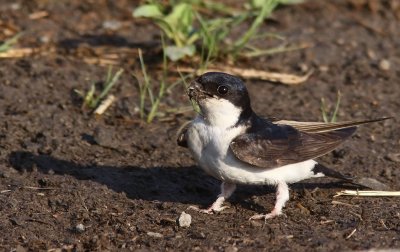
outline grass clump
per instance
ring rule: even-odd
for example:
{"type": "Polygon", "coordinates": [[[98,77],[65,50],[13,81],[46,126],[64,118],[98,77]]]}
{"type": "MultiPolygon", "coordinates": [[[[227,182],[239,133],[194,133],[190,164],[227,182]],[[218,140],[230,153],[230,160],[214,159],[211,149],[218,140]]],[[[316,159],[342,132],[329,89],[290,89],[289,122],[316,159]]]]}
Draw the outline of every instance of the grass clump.
{"type": "MultiPolygon", "coordinates": [[[[157,115],[159,107],[161,100],[164,96],[167,90],[167,85],[166,81],[167,77],[167,56],[165,48],[165,44],[163,36],[162,37],[163,54],[162,77],[158,88],[158,92],[156,92],[156,88],[153,84],[153,82],[150,78],[147,72],[146,66],[143,57],[142,49],[138,49],[139,59],[142,73],[143,77],[143,82],[141,82],[137,76],[133,76],[138,80],[139,94],[139,108],[140,118],[148,123],[151,123],[157,115]],[[149,110],[145,105],[150,104],[149,110]]],[[[177,84],[174,84],[169,87],[175,86],[177,84]]]]}
{"type": "Polygon", "coordinates": [[[139,17],[150,18],[162,31],[167,38],[173,41],[173,45],[165,46],[166,54],[171,60],[175,61],[186,56],[194,56],[196,49],[194,44],[199,38],[199,33],[194,30],[193,23],[194,11],[191,4],[183,2],[183,1],[173,6],[169,13],[161,4],[152,1],[152,3],[140,6],[133,13],[133,17],[139,17]]]}
{"type": "Polygon", "coordinates": [[[161,99],[162,99],[165,93],[166,87],[166,57],[164,53],[163,60],[163,76],[159,86],[157,95],[154,95],[155,91],[155,88],[152,81],[148,76],[141,49],[139,49],[139,58],[144,82],[138,82],[139,90],[139,108],[140,118],[144,120],[148,123],[152,122],[157,114],[161,99]],[[146,101],[150,102],[150,109],[146,111],[146,101]]]}
{"type": "Polygon", "coordinates": [[[337,94],[337,98],[336,103],[332,112],[330,112],[325,102],[325,98],[321,98],[321,111],[323,119],[323,120],[325,123],[332,122],[336,122],[337,120],[337,116],[339,109],[341,99],[341,95],[342,96],[340,91],[338,91],[337,94]]]}
{"type": "Polygon", "coordinates": [[[244,10],[237,10],[218,2],[199,0],[177,0],[168,2],[169,4],[163,5],[156,1],[150,1],[134,10],[133,16],[137,18],[147,18],[151,20],[158,26],[169,41],[165,48],[167,57],[172,61],[176,61],[188,56],[189,57],[195,56],[201,47],[201,56],[213,57],[218,58],[225,56],[231,56],[234,58],[241,56],[244,49],[258,52],[250,55],[258,56],[263,54],[260,49],[247,46],[250,41],[255,38],[260,26],[266,18],[268,18],[279,4],[299,3],[302,0],[254,0],[244,4],[244,10]],[[249,20],[251,24],[248,30],[242,34],[235,40],[231,41],[233,28],[238,26],[249,20]],[[208,53],[204,53],[206,49],[208,53]]]}
{"type": "Polygon", "coordinates": [[[79,90],[75,90],[76,93],[83,98],[83,103],[82,107],[84,108],[95,109],[100,103],[109,93],[111,89],[117,82],[124,71],[123,69],[119,69],[114,75],[111,68],[113,67],[109,67],[108,70],[105,82],[104,83],[104,88],[100,91],[96,89],[96,84],[94,83],[90,86],[89,90],[85,93],[79,90]],[[99,93],[98,95],[96,94],[99,93]]]}

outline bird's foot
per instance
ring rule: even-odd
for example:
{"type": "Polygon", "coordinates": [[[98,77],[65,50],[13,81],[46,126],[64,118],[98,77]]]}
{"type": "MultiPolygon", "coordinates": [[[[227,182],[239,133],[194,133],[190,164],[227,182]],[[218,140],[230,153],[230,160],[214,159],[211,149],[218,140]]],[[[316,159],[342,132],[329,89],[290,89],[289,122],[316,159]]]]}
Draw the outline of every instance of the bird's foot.
{"type": "Polygon", "coordinates": [[[277,216],[282,215],[282,214],[281,210],[279,210],[273,209],[270,213],[266,214],[257,214],[250,217],[249,220],[260,220],[264,219],[266,221],[269,219],[271,219],[277,216]]]}
{"type": "Polygon", "coordinates": [[[214,205],[214,204],[209,207],[210,208],[202,209],[196,206],[190,206],[186,209],[190,210],[194,210],[198,212],[208,214],[212,214],[223,211],[223,210],[228,208],[230,207],[226,206],[214,205]]]}
{"type": "Polygon", "coordinates": [[[200,208],[196,206],[192,206],[188,207],[188,210],[194,210],[203,213],[210,214],[214,214],[214,213],[223,211],[225,209],[230,208],[227,206],[222,206],[225,201],[225,199],[229,198],[234,191],[237,185],[224,182],[221,185],[221,192],[217,199],[215,201],[209,208],[205,209],[200,209],[200,208]]]}

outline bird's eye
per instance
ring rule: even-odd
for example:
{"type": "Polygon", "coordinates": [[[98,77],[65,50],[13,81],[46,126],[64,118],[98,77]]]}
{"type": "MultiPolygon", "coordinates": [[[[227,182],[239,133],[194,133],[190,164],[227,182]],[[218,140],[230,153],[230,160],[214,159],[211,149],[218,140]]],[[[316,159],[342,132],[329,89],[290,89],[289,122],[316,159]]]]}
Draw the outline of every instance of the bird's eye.
{"type": "Polygon", "coordinates": [[[221,85],[222,86],[218,86],[217,91],[219,94],[223,95],[227,94],[229,89],[228,88],[227,86],[221,85]]]}

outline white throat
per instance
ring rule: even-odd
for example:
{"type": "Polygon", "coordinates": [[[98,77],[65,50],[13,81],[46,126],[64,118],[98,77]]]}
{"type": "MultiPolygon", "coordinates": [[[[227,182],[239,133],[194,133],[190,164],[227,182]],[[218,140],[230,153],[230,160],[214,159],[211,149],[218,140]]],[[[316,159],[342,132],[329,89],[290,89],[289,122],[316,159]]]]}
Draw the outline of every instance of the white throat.
{"type": "Polygon", "coordinates": [[[204,116],[207,123],[211,126],[222,128],[227,128],[231,127],[236,124],[240,116],[242,109],[237,107],[229,101],[224,99],[211,98],[207,98],[201,102],[201,108],[204,116]]]}

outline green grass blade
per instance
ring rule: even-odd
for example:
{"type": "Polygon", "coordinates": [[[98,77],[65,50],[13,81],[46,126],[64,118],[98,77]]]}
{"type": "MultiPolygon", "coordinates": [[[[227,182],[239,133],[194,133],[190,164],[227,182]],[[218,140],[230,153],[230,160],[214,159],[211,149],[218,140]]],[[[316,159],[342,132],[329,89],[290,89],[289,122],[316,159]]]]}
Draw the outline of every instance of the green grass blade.
{"type": "Polygon", "coordinates": [[[109,66],[107,73],[107,75],[105,83],[109,83],[111,81],[112,75],[112,66],[109,66]]]}
{"type": "Polygon", "coordinates": [[[153,101],[152,104],[151,109],[147,117],[147,123],[151,123],[156,115],[158,110],[159,105],[162,98],[166,89],[167,69],[167,56],[165,50],[166,45],[165,42],[164,38],[161,34],[161,39],[163,50],[163,74],[158,95],[153,104],[153,101]]]}
{"type": "Polygon", "coordinates": [[[248,31],[238,40],[234,43],[233,52],[233,53],[235,57],[238,53],[247,43],[255,34],[258,28],[262,23],[266,17],[270,15],[271,13],[279,3],[279,1],[275,0],[266,0],[260,12],[254,21],[251,25],[248,31]]]}
{"type": "Polygon", "coordinates": [[[139,106],[140,116],[143,120],[145,115],[144,113],[144,110],[145,102],[147,95],[149,83],[150,82],[148,77],[142,54],[142,50],[139,48],[138,50],[139,58],[141,66],[142,73],[144,78],[144,84],[140,84],[139,82],[140,92],[140,97],[139,106]]]}
{"type": "Polygon", "coordinates": [[[107,95],[112,87],[113,87],[120,77],[124,70],[123,69],[119,69],[115,75],[107,82],[106,81],[105,86],[103,90],[100,95],[96,98],[93,105],[95,106],[93,107],[97,107],[97,106],[102,99],[107,95]]]}
{"type": "Polygon", "coordinates": [[[331,122],[336,122],[337,118],[337,116],[339,109],[341,98],[341,93],[342,92],[338,91],[337,96],[337,101],[335,107],[335,109],[333,113],[331,118],[331,122]]]}
{"type": "Polygon", "coordinates": [[[4,41],[0,46],[0,52],[4,52],[10,50],[12,46],[16,43],[17,43],[18,39],[22,36],[22,33],[17,33],[17,34],[10,38],[4,41]]]}
{"type": "Polygon", "coordinates": [[[326,110],[327,110],[326,108],[325,99],[323,98],[321,98],[321,111],[323,119],[324,122],[326,123],[330,122],[329,121],[326,110]]]}
{"type": "Polygon", "coordinates": [[[84,103],[83,103],[84,105],[90,107],[88,108],[92,108],[96,107],[94,105],[94,94],[96,89],[95,87],[95,83],[91,83],[93,84],[91,85],[89,91],[87,92],[85,97],[84,98],[84,103]]]}

